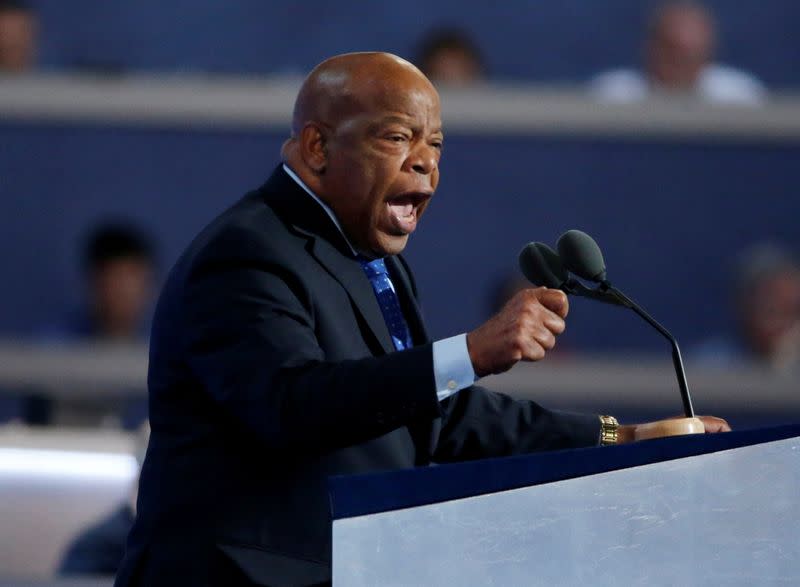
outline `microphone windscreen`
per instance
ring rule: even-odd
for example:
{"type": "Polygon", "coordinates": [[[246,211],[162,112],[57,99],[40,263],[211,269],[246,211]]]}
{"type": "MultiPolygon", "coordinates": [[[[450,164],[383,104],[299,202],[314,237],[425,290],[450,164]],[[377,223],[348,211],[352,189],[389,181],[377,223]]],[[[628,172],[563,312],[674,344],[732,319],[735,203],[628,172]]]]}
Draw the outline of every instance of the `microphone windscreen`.
{"type": "Polygon", "coordinates": [[[519,256],[519,263],[521,271],[529,281],[535,285],[558,289],[568,280],[568,275],[557,253],[545,244],[537,242],[530,243],[523,248],[519,256]]]}
{"type": "Polygon", "coordinates": [[[573,273],[584,279],[597,282],[605,280],[606,276],[606,268],[602,253],[599,247],[592,237],[580,230],[569,230],[559,237],[557,244],[558,252],[565,267],[573,273]]]}

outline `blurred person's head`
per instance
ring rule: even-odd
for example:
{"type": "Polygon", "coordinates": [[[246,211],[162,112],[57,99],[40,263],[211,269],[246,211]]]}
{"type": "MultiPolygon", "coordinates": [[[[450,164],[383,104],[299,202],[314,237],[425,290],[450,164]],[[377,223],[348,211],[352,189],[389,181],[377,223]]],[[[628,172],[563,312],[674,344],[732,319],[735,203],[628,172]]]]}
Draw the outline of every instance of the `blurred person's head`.
{"type": "Polygon", "coordinates": [[[34,63],[37,27],[36,17],[27,5],[19,0],[0,0],[0,72],[9,72],[16,73],[25,71],[31,68],[34,63]]]}
{"type": "Polygon", "coordinates": [[[779,362],[788,353],[794,353],[797,349],[789,347],[797,346],[800,340],[796,340],[800,326],[800,267],[792,256],[781,248],[771,245],[760,245],[745,251],[739,260],[736,285],[736,308],[741,335],[752,353],[764,362],[771,363],[779,362]]]}
{"type": "Polygon", "coordinates": [[[124,340],[136,337],[152,300],[154,281],[154,261],[152,249],[146,237],[132,226],[120,223],[98,225],[89,236],[86,243],[84,263],[89,289],[90,301],[96,337],[124,340]]]}
{"type": "Polygon", "coordinates": [[[702,71],[712,60],[716,42],[715,24],[712,15],[701,5],[687,0],[664,3],[655,13],[650,24],[646,44],[646,68],[651,81],[657,86],[671,90],[691,90],[696,83],[702,71]]]}
{"type": "Polygon", "coordinates": [[[466,86],[482,80],[485,74],[483,59],[477,46],[467,34],[459,30],[451,29],[441,29],[430,33],[425,37],[420,45],[417,62],[424,74],[435,84],[457,86],[466,86]]]}

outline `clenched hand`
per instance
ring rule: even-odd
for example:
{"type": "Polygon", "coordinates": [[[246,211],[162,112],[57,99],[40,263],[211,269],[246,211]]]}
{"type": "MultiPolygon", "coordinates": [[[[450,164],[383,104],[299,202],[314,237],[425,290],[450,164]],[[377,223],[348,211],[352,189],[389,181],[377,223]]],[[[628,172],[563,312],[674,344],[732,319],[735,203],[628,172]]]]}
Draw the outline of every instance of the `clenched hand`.
{"type": "Polygon", "coordinates": [[[554,347],[556,336],[564,332],[569,305],[566,294],[559,290],[541,287],[534,289],[526,289],[515,295],[498,314],[467,335],[467,346],[474,370],[478,377],[504,372],[520,361],[537,361],[543,359],[546,353],[554,347]]]}

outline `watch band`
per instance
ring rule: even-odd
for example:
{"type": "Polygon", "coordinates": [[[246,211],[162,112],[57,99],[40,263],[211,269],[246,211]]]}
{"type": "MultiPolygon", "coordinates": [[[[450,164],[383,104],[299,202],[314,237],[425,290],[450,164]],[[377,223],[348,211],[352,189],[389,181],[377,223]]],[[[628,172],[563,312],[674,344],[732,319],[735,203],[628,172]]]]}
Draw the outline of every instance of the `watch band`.
{"type": "Polygon", "coordinates": [[[619,424],[615,417],[606,415],[602,415],[600,418],[601,424],[600,439],[600,443],[602,446],[613,445],[617,444],[619,424]]]}

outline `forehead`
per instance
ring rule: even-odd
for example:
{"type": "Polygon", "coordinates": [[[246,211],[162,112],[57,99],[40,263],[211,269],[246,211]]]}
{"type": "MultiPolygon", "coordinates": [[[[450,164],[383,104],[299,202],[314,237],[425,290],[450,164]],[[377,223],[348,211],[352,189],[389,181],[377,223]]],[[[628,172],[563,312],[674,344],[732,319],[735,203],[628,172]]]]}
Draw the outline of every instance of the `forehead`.
{"type": "Polygon", "coordinates": [[[374,122],[412,122],[439,127],[441,123],[441,111],[438,93],[425,78],[408,76],[397,78],[376,78],[357,84],[348,92],[351,102],[350,114],[374,122]]]}

